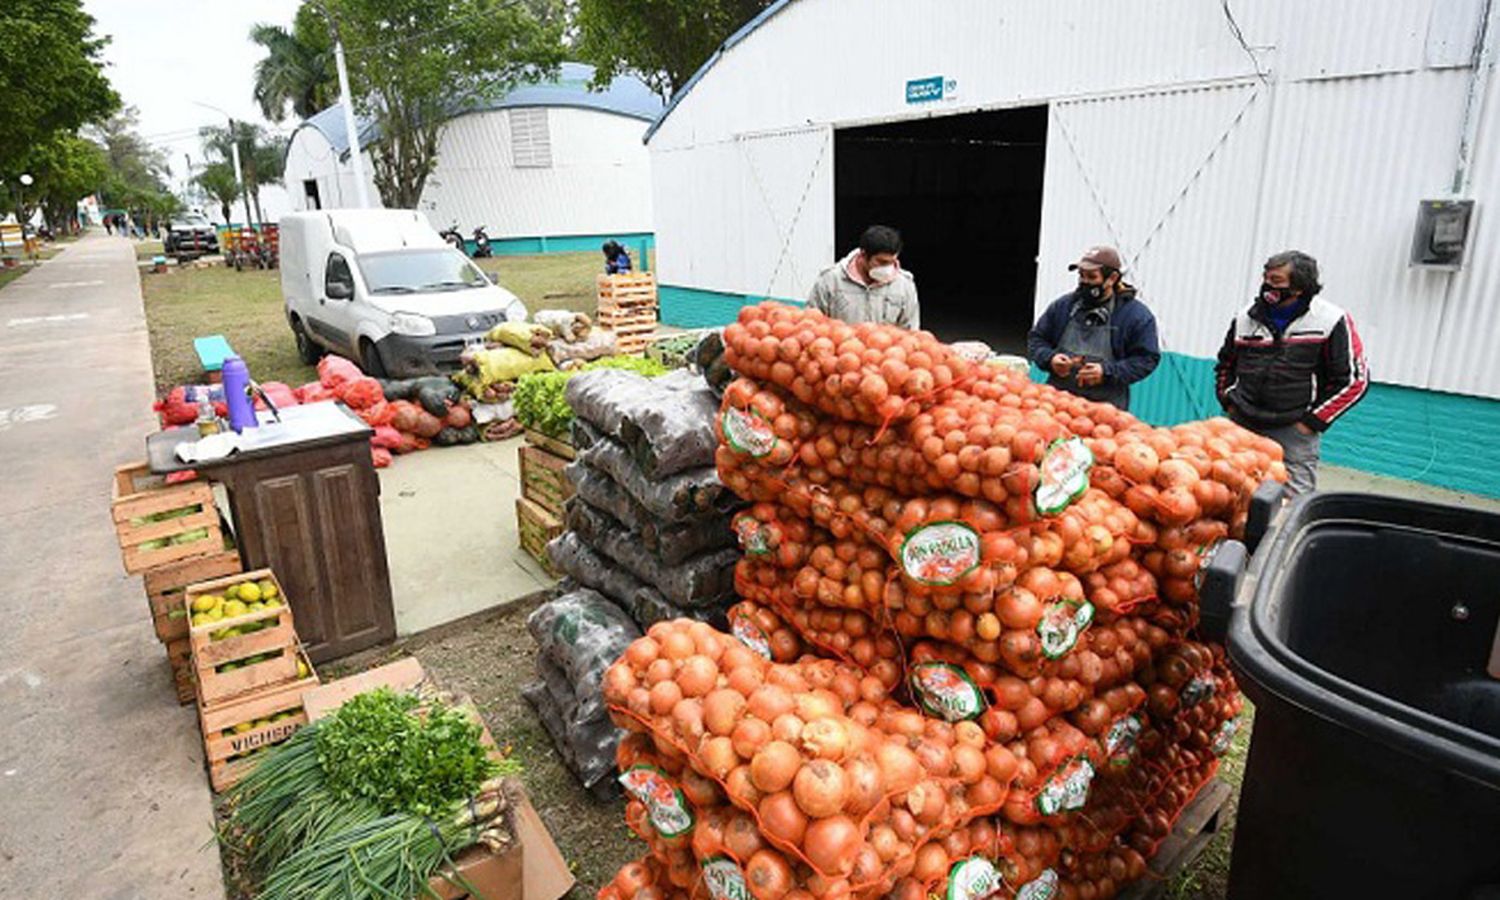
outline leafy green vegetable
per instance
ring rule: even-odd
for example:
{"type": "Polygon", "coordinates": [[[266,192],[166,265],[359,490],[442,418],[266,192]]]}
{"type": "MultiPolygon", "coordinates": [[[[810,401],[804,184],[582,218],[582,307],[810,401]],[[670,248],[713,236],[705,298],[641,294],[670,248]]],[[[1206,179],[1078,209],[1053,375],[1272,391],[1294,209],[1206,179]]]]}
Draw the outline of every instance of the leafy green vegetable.
{"type": "Polygon", "coordinates": [[[632,371],[645,377],[655,377],[666,373],[667,369],[655,360],[631,356],[617,356],[594,361],[573,370],[530,374],[521,377],[512,396],[516,418],[525,426],[556,438],[566,438],[573,418],[573,411],[566,401],[564,393],[568,379],[578,372],[604,368],[632,371]]]}
{"type": "Polygon", "coordinates": [[[330,793],[339,800],[368,801],[387,813],[405,812],[421,816],[436,816],[468,798],[488,779],[501,773],[501,766],[489,758],[487,749],[480,743],[481,726],[462,710],[434,703],[423,706],[416,697],[382,689],[351,698],[317,732],[317,753],[330,793]]]}

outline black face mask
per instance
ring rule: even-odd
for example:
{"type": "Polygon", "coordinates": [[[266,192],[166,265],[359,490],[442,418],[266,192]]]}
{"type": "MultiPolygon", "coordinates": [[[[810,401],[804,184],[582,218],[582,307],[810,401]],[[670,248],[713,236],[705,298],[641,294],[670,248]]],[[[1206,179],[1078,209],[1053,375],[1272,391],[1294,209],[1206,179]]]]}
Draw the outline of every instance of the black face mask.
{"type": "Polygon", "coordinates": [[[1101,305],[1104,301],[1105,288],[1103,284],[1084,284],[1080,283],[1074,293],[1075,297],[1085,306],[1091,307],[1101,305]]]}

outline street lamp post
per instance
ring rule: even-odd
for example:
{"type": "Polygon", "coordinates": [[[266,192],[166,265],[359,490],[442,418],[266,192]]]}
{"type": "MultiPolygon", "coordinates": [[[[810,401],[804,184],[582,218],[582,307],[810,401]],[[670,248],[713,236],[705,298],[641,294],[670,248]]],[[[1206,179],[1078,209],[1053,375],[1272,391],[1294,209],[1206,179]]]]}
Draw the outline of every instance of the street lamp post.
{"type": "Polygon", "coordinates": [[[233,167],[236,180],[239,185],[245,212],[246,226],[252,225],[252,219],[248,188],[245,184],[242,174],[235,119],[228,113],[221,108],[199,101],[192,101],[197,105],[210,109],[227,117],[229,124],[229,134],[233,167]]]}

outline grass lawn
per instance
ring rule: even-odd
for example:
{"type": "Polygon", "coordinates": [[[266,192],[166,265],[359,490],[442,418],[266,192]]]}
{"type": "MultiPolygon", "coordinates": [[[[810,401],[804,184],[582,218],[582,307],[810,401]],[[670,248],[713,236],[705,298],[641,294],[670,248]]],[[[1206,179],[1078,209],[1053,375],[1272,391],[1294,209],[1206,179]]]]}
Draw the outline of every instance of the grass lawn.
{"type": "Polygon", "coordinates": [[[12,268],[0,267],[0,288],[20,277],[34,268],[29,262],[12,268]]]}
{"type": "Polygon", "coordinates": [[[158,255],[162,255],[164,251],[163,243],[159,240],[147,240],[135,243],[136,256],[137,260],[149,260],[158,255]]]}
{"type": "Polygon", "coordinates": [[[602,255],[595,253],[567,253],[538,255],[493,257],[474,261],[487,272],[499,272],[499,284],[517,295],[532,312],[543,309],[561,309],[593,315],[595,311],[596,276],[602,273],[602,255]]]}
{"type": "Polygon", "coordinates": [[[219,265],[204,268],[170,268],[167,274],[141,273],[157,390],[162,393],[179,384],[199,383],[204,379],[193,346],[193,338],[221,333],[246,362],[254,378],[262,382],[281,381],[294,387],[316,379],[315,368],[302,364],[284,316],[278,271],[238,271],[219,265]]]}

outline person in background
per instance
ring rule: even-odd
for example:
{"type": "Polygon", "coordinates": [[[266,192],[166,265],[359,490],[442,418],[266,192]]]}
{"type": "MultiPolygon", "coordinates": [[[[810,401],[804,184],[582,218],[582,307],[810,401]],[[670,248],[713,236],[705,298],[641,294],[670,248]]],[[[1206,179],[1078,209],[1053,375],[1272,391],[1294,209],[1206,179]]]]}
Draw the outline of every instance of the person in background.
{"type": "Polygon", "coordinates": [[[1303,252],[1288,251],[1271,256],[1264,265],[1263,282],[1256,297],[1235,316],[1220,350],[1215,370],[1217,398],[1232,420],[1281,444],[1292,495],[1315,491],[1322,432],[1360,400],[1368,390],[1369,374],[1362,343],[1349,314],[1342,308],[1318,297],[1322,289],[1316,260],[1303,252]]]}
{"type": "Polygon", "coordinates": [[[623,246],[614,240],[609,240],[604,243],[601,248],[605,258],[605,274],[620,274],[632,272],[632,260],[623,246]]]}
{"type": "Polygon", "coordinates": [[[1048,384],[1092,400],[1111,403],[1123,411],[1130,408],[1130,385],[1147,377],[1160,363],[1156,319],[1139,297],[1135,288],[1124,281],[1120,254],[1111,246],[1095,246],[1068,268],[1078,274],[1077,288],[1053,301],[1038,319],[1028,336],[1028,355],[1034,364],[1048,373],[1048,384]]]}
{"type": "Polygon", "coordinates": [[[857,248],[820,274],[809,295],[807,307],[852,324],[869,322],[893,324],[914,330],[920,329],[920,308],[913,274],[900,266],[901,236],[893,227],[872,224],[860,237],[857,248]]]}
{"type": "Polygon", "coordinates": [[[114,232],[112,216],[107,215],[102,217],[103,223],[107,233],[112,236],[114,232]]]}

